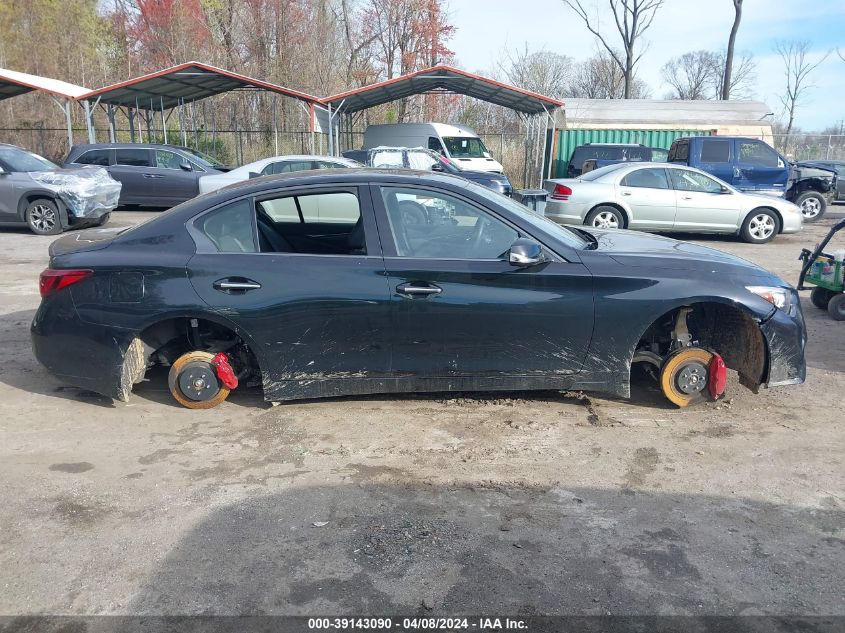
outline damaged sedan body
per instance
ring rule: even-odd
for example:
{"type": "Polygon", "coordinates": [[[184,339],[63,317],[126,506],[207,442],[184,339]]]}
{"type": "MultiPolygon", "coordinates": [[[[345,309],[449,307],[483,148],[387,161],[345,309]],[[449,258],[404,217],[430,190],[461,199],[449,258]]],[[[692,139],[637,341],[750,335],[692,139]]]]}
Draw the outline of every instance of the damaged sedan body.
{"type": "Polygon", "coordinates": [[[62,169],[45,158],[12,145],[0,144],[0,225],[15,225],[26,224],[32,232],[41,235],[56,235],[69,228],[78,228],[104,225],[108,220],[110,212],[117,206],[121,189],[120,183],[112,179],[104,168],[91,168],[62,169]]]}
{"type": "Polygon", "coordinates": [[[683,407],[724,394],[727,368],[735,369],[748,388],[804,382],[806,333],[797,294],[786,282],[746,261],[711,249],[648,234],[556,225],[506,197],[459,178],[431,173],[350,169],[257,178],[186,203],[142,225],[120,231],[96,230],[54,241],[41,282],[42,301],[31,326],[34,351],[40,362],[64,381],[124,401],[153,365],[169,366],[169,387],[176,401],[193,409],[215,406],[241,385],[256,382],[270,401],[375,393],[484,390],[577,389],[629,397],[632,367],[638,363],[655,376],[668,400],[683,407]]]}

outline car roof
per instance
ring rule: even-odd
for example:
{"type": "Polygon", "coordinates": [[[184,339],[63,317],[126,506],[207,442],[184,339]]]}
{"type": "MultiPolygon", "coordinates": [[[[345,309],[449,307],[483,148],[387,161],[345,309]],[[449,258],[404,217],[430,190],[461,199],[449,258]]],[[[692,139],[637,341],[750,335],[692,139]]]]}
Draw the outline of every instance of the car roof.
{"type": "Polygon", "coordinates": [[[97,144],[75,144],[71,151],[75,150],[106,149],[163,149],[191,151],[188,147],[170,144],[146,143],[101,143],[97,144]]]}

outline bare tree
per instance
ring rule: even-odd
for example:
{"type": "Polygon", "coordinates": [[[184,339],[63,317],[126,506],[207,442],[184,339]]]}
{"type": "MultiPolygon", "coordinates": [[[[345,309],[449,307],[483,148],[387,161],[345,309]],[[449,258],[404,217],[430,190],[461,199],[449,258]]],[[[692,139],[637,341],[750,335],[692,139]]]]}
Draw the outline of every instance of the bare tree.
{"type": "Polygon", "coordinates": [[[710,99],[714,77],[714,73],[721,75],[721,70],[718,66],[718,57],[712,51],[699,50],[685,53],[678,57],[669,60],[661,69],[662,78],[673,90],[671,98],[687,100],[710,99]]]}
{"type": "MultiPolygon", "coordinates": [[[[617,99],[624,98],[625,90],[625,78],[619,67],[611,56],[605,52],[601,52],[586,60],[576,66],[569,89],[569,96],[582,98],[605,99],[617,99]]],[[[629,92],[629,98],[640,99],[650,97],[650,89],[645,82],[634,76],[629,92]]]]}
{"type": "Polygon", "coordinates": [[[735,42],[742,15],[742,6],[743,0],[733,0],[735,15],[733,24],[730,33],[724,61],[724,70],[721,83],[720,99],[725,100],[730,99],[733,76],[733,63],[735,42]]]}
{"type": "MultiPolygon", "coordinates": [[[[737,64],[732,64],[732,70],[727,89],[728,98],[741,99],[751,98],[754,92],[757,76],[756,72],[757,66],[752,54],[748,52],[743,52],[737,64]]],[[[714,81],[716,97],[724,99],[725,87],[724,81],[725,75],[721,72],[714,74],[714,81]]],[[[727,51],[718,54],[718,65],[720,69],[724,67],[727,51]]]]}
{"type": "Polygon", "coordinates": [[[777,42],[774,49],[780,56],[784,64],[784,71],[786,82],[784,93],[780,98],[781,102],[788,117],[788,121],[785,133],[789,135],[792,129],[796,110],[804,100],[808,91],[815,86],[809,81],[810,74],[830,55],[829,51],[814,62],[809,60],[810,42],[806,41],[789,40],[777,42]]]}
{"type": "Polygon", "coordinates": [[[590,32],[596,36],[621,71],[624,79],[623,98],[632,98],[635,69],[645,50],[637,53],[637,42],[651,25],[658,10],[663,4],[664,0],[608,0],[617,31],[622,41],[622,52],[612,46],[600,30],[597,10],[595,19],[592,18],[580,0],[563,0],[582,20],[590,32]]]}
{"type": "Polygon", "coordinates": [[[574,70],[574,64],[571,57],[544,50],[531,52],[527,45],[522,50],[508,51],[503,51],[503,57],[498,64],[500,73],[504,76],[509,83],[550,97],[559,98],[565,97],[572,79],[574,70]]]}

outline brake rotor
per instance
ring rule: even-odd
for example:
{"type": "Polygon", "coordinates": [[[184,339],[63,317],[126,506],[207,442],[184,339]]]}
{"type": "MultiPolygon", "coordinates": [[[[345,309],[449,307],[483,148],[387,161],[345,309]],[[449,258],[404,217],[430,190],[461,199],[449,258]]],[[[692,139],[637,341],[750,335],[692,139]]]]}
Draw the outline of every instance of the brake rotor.
{"type": "Polygon", "coordinates": [[[714,354],[702,348],[689,347],[677,351],[666,360],[661,370],[660,379],[661,389],[666,398],[681,408],[704,401],[708,398],[708,378],[709,366],[714,354]]]}
{"type": "Polygon", "coordinates": [[[171,367],[168,377],[168,384],[172,395],[179,403],[188,408],[195,409],[207,409],[215,407],[226,399],[231,391],[219,381],[213,363],[214,355],[208,352],[194,351],[183,355],[176,360],[171,367]]]}

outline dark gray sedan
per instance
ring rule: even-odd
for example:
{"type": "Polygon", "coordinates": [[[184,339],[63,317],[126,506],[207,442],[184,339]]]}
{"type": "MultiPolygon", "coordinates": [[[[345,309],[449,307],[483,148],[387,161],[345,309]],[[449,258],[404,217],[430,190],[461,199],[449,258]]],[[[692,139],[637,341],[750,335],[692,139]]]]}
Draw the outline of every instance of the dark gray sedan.
{"type": "Polygon", "coordinates": [[[797,293],[789,284],[755,265],[719,251],[658,236],[627,231],[563,227],[533,213],[511,199],[455,176],[400,170],[349,169],[304,172],[253,179],[195,199],[151,221],[121,232],[88,231],[84,241],[64,238],[52,243],[50,264],[41,277],[42,302],[30,327],[37,359],[66,382],[124,401],[152,365],[169,366],[169,387],[176,400],[189,408],[207,408],[222,402],[241,382],[256,381],[269,401],[374,393],[471,390],[575,389],[629,396],[632,365],[641,364],[658,380],[665,397],[680,407],[722,395],[728,366],[737,370],[748,387],[803,383],[805,329],[797,293]]]}

